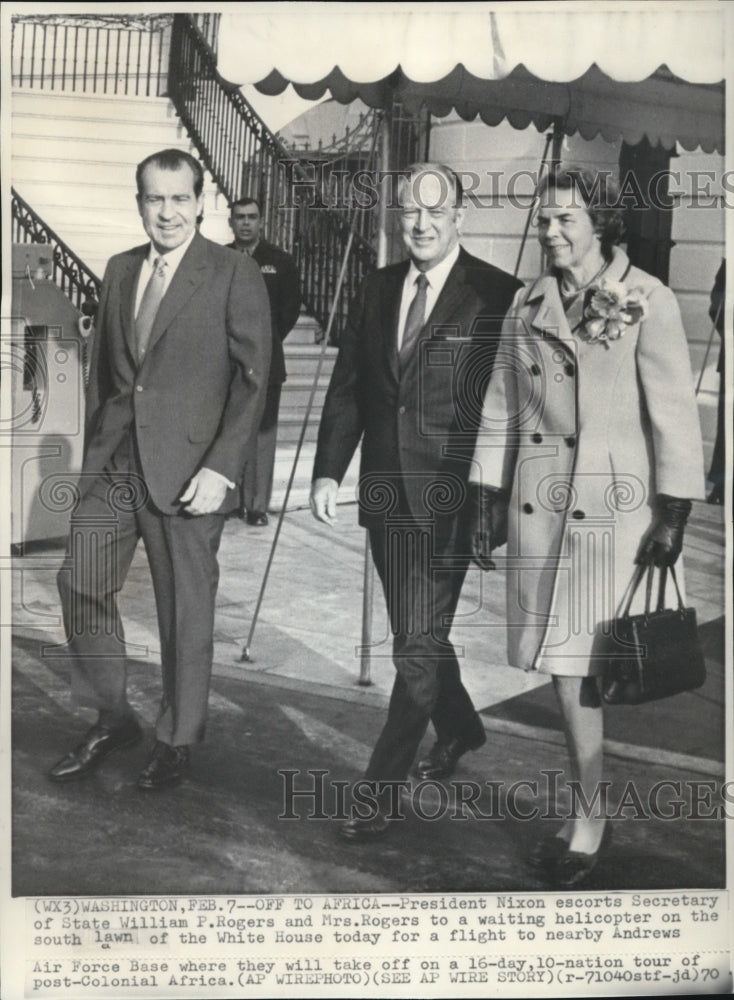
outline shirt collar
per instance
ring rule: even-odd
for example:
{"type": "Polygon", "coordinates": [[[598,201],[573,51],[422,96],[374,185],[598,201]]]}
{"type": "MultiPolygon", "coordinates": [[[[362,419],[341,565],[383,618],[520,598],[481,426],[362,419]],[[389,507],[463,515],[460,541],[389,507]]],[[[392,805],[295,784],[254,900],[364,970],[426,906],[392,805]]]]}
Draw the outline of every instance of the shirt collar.
{"type": "MultiPolygon", "coordinates": [[[[629,268],[629,259],[626,253],[618,246],[612,246],[611,251],[611,259],[602,277],[612,281],[621,281],[628,272],[629,268]]],[[[536,279],[526,297],[526,302],[530,303],[542,298],[551,290],[557,290],[558,284],[555,272],[547,270],[536,279]]]]}
{"type": "Polygon", "coordinates": [[[244,246],[240,246],[235,239],[234,248],[240,252],[252,256],[262,240],[258,239],[256,243],[250,247],[244,246]]]}
{"type": "Polygon", "coordinates": [[[411,259],[408,274],[406,277],[406,283],[412,287],[420,273],[424,273],[432,289],[436,290],[440,290],[443,286],[450,272],[457,260],[461,249],[458,243],[455,248],[440,262],[425,272],[420,272],[411,259]]]}
{"type": "Polygon", "coordinates": [[[147,258],[148,265],[152,268],[154,260],[159,257],[163,257],[167,264],[170,272],[175,271],[189,247],[196,233],[195,227],[188,239],[178,247],[164,254],[160,254],[151,242],[147,258]]]}

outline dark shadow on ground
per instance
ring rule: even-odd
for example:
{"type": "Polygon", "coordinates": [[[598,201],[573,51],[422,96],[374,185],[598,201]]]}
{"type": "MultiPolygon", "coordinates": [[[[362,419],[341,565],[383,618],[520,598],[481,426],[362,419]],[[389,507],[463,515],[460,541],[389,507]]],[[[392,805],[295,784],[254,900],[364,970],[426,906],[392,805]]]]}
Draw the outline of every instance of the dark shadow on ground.
{"type": "MultiPolygon", "coordinates": [[[[191,778],[177,788],[147,795],[134,784],[154,738],[148,726],[145,743],[108,759],[90,778],[58,787],[45,778],[46,769],[82,736],[87,723],[65,710],[20,669],[13,679],[13,891],[15,895],[65,895],[540,891],[549,888],[524,866],[523,858],[546,825],[537,820],[546,805],[543,795],[524,791],[510,809],[504,793],[515,781],[537,781],[540,768],[565,768],[564,749],[518,737],[491,735],[482,751],[464,757],[454,780],[503,783],[498,798],[482,793],[479,818],[456,806],[453,791],[444,801],[435,786],[420,801],[423,818],[406,805],[406,816],[383,841],[366,847],[343,843],[337,837],[338,821],[308,818],[315,800],[302,797],[291,802],[297,819],[285,819],[283,770],[297,770],[296,788],[313,787],[309,770],[327,771],[325,780],[353,781],[359,778],[383,718],[383,710],[298,689],[276,688],[237,679],[214,678],[213,691],[230,702],[212,709],[206,741],[195,752],[191,778]]],[[[724,886],[723,822],[617,821],[613,843],[594,874],[589,889],[715,888],[724,886]]],[[[643,802],[655,780],[693,778],[667,769],[610,760],[609,777],[617,787],[634,779],[643,802]]],[[[159,693],[156,667],[132,661],[131,680],[155,704],[159,693]]],[[[39,641],[17,640],[18,655],[38,657],[39,641]]],[[[64,680],[64,664],[38,663],[64,680]]],[[[329,793],[323,804],[327,815],[335,811],[335,801],[329,793]]]]}

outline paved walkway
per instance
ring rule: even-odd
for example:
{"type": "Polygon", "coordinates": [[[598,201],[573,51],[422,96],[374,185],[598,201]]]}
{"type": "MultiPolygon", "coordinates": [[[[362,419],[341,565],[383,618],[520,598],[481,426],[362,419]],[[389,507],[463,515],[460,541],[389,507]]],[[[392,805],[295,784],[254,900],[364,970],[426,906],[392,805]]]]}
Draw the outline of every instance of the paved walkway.
{"type": "MultiPolygon", "coordinates": [[[[521,865],[521,855],[537,832],[537,826],[504,816],[502,823],[418,822],[414,814],[385,843],[364,849],[337,843],[329,820],[281,821],[285,769],[299,770],[298,781],[308,781],[307,769],[322,768],[338,779],[358,779],[381,724],[393,676],[383,601],[378,588],[375,593],[370,687],[358,685],[364,539],[353,505],[342,505],[335,530],[317,524],[305,509],[287,512],[247,663],[240,663],[275,528],[257,529],[229,519],[222,544],[210,730],[205,744],[196,752],[193,777],[182,788],[151,797],[139,794],[134,783],[148,746],[111,759],[90,780],[61,788],[48,784],[43,771],[88,724],[90,715],[71,712],[66,663],[42,654],[42,647],[62,641],[54,577],[62,555],[58,545],[38,549],[17,560],[14,573],[15,885],[17,892],[207,892],[526,889],[543,888],[521,865]],[[82,853],[59,862],[58,823],[78,831],[82,853]],[[110,856],[111,838],[123,849],[110,856]]],[[[661,780],[709,781],[723,775],[723,510],[698,504],[686,540],[688,599],[697,606],[708,657],[709,677],[705,689],[648,707],[608,712],[608,774],[616,784],[633,780],[642,792],[661,780]]],[[[456,778],[481,782],[537,779],[541,768],[565,768],[565,751],[549,683],[504,665],[503,574],[470,572],[452,637],[462,650],[464,680],[484,718],[489,740],[479,753],[466,756],[456,778]]],[[[620,823],[615,847],[594,884],[609,888],[723,885],[723,831],[721,822],[674,824],[659,819],[652,823],[620,823]]],[[[159,688],[155,609],[143,548],[137,554],[121,601],[132,658],[131,697],[144,723],[152,727],[159,688]]]]}
{"type": "MultiPolygon", "coordinates": [[[[272,515],[269,528],[251,528],[236,518],[227,521],[220,551],[221,574],[215,635],[215,672],[225,677],[319,685],[359,701],[381,702],[389,694],[393,679],[390,639],[382,594],[376,579],[372,628],[371,687],[359,687],[365,532],[358,526],[355,504],[340,505],[338,523],[334,530],[316,522],[305,508],[286,513],[250,649],[250,663],[237,662],[247,641],[263,574],[275,531],[277,515],[272,515]]],[[[700,691],[647,709],[618,709],[609,713],[613,736],[651,747],[723,760],[723,675],[717,664],[723,663],[724,539],[722,508],[697,503],[686,538],[687,599],[696,607],[710,662],[708,685],[700,691]],[[690,719],[683,733],[675,720],[682,710],[690,719]],[[649,725],[651,711],[658,722],[649,725]],[[669,745],[672,730],[676,745],[669,745]]],[[[505,662],[504,581],[502,572],[483,574],[472,567],[467,577],[452,637],[459,650],[466,684],[478,708],[494,719],[512,718],[519,724],[555,728],[553,699],[531,694],[538,688],[551,689],[546,678],[509,668],[505,662]],[[529,705],[536,705],[537,719],[528,718],[529,705]]],[[[62,640],[55,576],[62,554],[59,546],[50,546],[16,561],[13,626],[31,639],[39,628],[54,642],[62,640]]],[[[141,544],[119,602],[133,656],[157,669],[159,650],[155,609],[146,558],[141,544]]]]}

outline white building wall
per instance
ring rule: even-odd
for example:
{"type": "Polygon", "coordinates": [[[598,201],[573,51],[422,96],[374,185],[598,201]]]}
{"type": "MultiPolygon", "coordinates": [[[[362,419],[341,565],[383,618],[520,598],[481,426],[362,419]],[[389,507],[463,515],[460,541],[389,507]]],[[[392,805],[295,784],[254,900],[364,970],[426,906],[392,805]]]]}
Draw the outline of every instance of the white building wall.
{"type": "Polygon", "coordinates": [[[678,298],[689,342],[696,384],[700,384],[698,399],[704,439],[707,446],[707,458],[715,437],[719,379],[716,369],[721,341],[717,333],[712,333],[712,322],[708,315],[711,289],[725,250],[725,210],[721,193],[721,179],[724,169],[724,157],[695,150],[692,154],[680,149],[678,156],[671,161],[671,170],[680,173],[680,185],[671,181],[671,194],[675,183],[680,193],[676,198],[671,236],[674,242],[670,262],[670,284],[678,298]],[[706,357],[706,362],[702,377],[701,373],[706,357]]]}
{"type": "MultiPolygon", "coordinates": [[[[431,122],[430,157],[473,177],[464,179],[469,188],[478,177],[463,226],[463,243],[469,251],[514,273],[533,190],[533,178],[538,174],[546,137],[532,126],[518,131],[505,122],[492,128],[477,120],[468,124],[453,114],[431,122]]],[[[707,313],[711,287],[724,252],[724,209],[721,197],[721,177],[724,167],[723,157],[698,151],[690,154],[682,150],[671,161],[670,169],[681,173],[680,185],[671,180],[671,195],[678,193],[673,211],[669,284],[678,298],[689,343],[694,376],[697,384],[712,326],[707,313]],[[692,179],[692,172],[697,172],[698,181],[692,179]]],[[[600,138],[588,142],[578,135],[563,138],[562,162],[586,164],[617,172],[621,142],[610,143],[600,138]]],[[[716,336],[706,364],[699,394],[701,420],[708,461],[714,438],[718,380],[716,370],[719,342],[716,336]]],[[[517,273],[523,281],[532,280],[541,270],[541,258],[532,224],[517,273]]]]}

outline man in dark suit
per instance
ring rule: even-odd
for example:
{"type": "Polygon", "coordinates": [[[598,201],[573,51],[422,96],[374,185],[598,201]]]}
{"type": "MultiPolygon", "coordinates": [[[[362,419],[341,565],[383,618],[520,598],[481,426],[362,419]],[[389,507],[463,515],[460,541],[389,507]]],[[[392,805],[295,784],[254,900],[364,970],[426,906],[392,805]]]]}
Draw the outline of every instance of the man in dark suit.
{"type": "Polygon", "coordinates": [[[267,288],[271,306],[272,328],[272,355],[265,406],[260,426],[244,471],[242,491],[247,523],[256,526],[264,526],[268,524],[267,511],[272,492],[281,388],[286,378],[283,342],[294,326],[299,314],[301,302],[299,275],[293,258],[275,245],[261,238],[262,214],[259,202],[251,197],[244,197],[233,203],[230,212],[230,224],[236,240],[228,246],[251,256],[259,266],[267,288]]]}
{"type": "Polygon", "coordinates": [[[214,603],[218,578],[217,555],[225,514],[236,505],[235,483],[261,416],[270,357],[270,318],[266,289],[255,263],[203,238],[196,229],[203,203],[203,171],[197,159],[170,148],[148,157],[137,167],[137,207],[150,242],[111,258],[105,274],[96,321],[86,413],[85,454],[79,487],[80,499],[71,521],[69,551],[58,578],[71,661],[72,690],[80,703],[98,709],[98,719],[82,742],[50,771],[51,780],[66,781],[87,775],[111,752],[138,742],[142,731],[126,696],[125,639],[115,597],[125,581],[139,537],[143,537],[153,581],[160,635],[163,689],[152,756],[137,783],[148,790],[176,783],[190,767],[190,746],[203,739],[213,652],[214,603]]]}
{"type": "Polygon", "coordinates": [[[483,725],[463,684],[449,632],[468,563],[466,484],[483,396],[503,318],[520,283],[506,273],[468,254],[458,244],[463,211],[459,179],[449,168],[438,164],[415,164],[399,184],[400,228],[411,260],[376,271],[364,281],[352,307],[325,402],[318,438],[311,497],[313,516],[329,525],[335,520],[337,488],[361,439],[362,443],[359,505],[360,521],[368,530],[372,556],[383,586],[391,624],[396,675],[387,718],[368,765],[365,778],[376,783],[376,808],[366,815],[355,815],[340,828],[344,838],[363,842],[383,835],[389,827],[393,788],[378,783],[404,782],[430,718],[438,737],[432,750],[416,767],[420,778],[444,778],[452,773],[461,755],[486,741],[483,725]]]}

